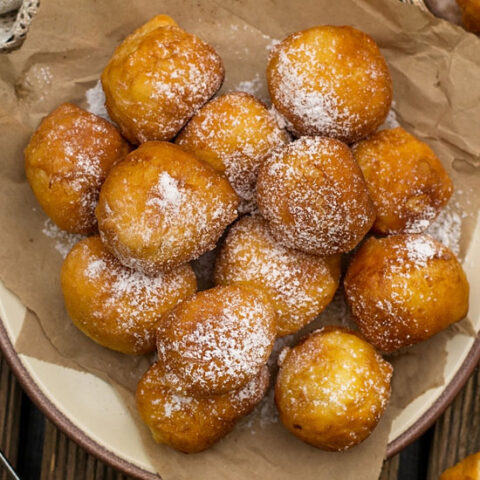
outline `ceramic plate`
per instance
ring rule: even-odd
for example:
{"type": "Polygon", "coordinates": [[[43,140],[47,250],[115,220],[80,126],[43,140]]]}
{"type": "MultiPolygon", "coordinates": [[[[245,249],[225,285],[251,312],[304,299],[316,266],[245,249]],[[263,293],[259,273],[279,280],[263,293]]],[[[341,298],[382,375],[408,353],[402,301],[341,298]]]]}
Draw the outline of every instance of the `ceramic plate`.
{"type": "MultiPolygon", "coordinates": [[[[81,372],[42,361],[31,357],[16,353],[13,346],[24,322],[25,308],[18,299],[0,283],[0,318],[0,346],[23,387],[44,413],[61,429],[84,448],[104,461],[128,474],[145,479],[159,478],[152,474],[153,468],[143,450],[138,431],[128,411],[110,385],[91,374],[81,372]]],[[[448,355],[444,370],[445,385],[429,390],[409,404],[393,422],[389,440],[387,456],[394,455],[424,432],[436,419],[453,399],[470,375],[480,358],[480,337],[475,338],[457,333],[448,341],[447,348],[448,355]]],[[[470,282],[472,292],[480,291],[480,272],[475,267],[480,265],[480,227],[478,224],[464,262],[464,267],[470,282]]],[[[480,299],[478,295],[472,295],[469,315],[472,320],[476,332],[480,332],[480,299]]]]}

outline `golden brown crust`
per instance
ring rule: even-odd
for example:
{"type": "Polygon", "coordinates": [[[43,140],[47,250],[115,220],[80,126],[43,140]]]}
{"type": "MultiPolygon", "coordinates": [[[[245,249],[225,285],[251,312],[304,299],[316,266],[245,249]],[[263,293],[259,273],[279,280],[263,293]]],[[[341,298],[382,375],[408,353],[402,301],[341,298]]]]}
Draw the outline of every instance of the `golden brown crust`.
{"type": "Polygon", "coordinates": [[[236,192],[242,200],[241,211],[251,211],[255,204],[255,186],[258,169],[260,165],[272,150],[289,142],[289,134],[278,126],[275,119],[262,102],[246,92],[231,92],[218,97],[206,104],[190,121],[174,141],[226,175],[236,192]]]}
{"type": "Polygon", "coordinates": [[[169,389],[166,385],[164,367],[158,362],[151,367],[144,375],[138,385],[136,395],[137,407],[141,416],[150,429],[154,438],[157,442],[167,444],[176,449],[186,453],[193,453],[207,449],[232,430],[236,422],[242,417],[250,413],[263,397],[269,385],[269,377],[268,368],[264,367],[243,389],[231,391],[222,395],[202,397],[192,397],[179,394],[169,389]]]}
{"type": "Polygon", "coordinates": [[[238,198],[226,179],[211,167],[175,145],[167,142],[148,142],[143,144],[112,169],[102,188],[96,212],[100,234],[107,248],[125,265],[152,275],[160,271],[173,268],[195,258],[213,248],[225,229],[237,216],[238,198]]]}
{"type": "Polygon", "coordinates": [[[312,254],[324,256],[348,251],[354,248],[367,233],[375,219],[375,211],[361,172],[348,147],[338,140],[321,137],[302,137],[274,153],[260,167],[257,185],[257,200],[260,211],[268,223],[270,231],[277,241],[288,247],[293,248],[312,254]]]}
{"type": "Polygon", "coordinates": [[[370,237],[356,253],[349,266],[344,281],[345,292],[354,320],[367,340],[381,351],[390,352],[423,341],[461,319],[468,313],[469,285],[459,261],[449,249],[429,236],[421,234],[403,234],[378,239],[370,237]]]}
{"type": "Polygon", "coordinates": [[[400,127],[381,131],[353,146],[352,150],[354,157],[361,169],[377,212],[377,216],[373,228],[376,232],[384,234],[401,233],[419,233],[425,230],[447,203],[453,192],[453,185],[451,180],[440,161],[428,145],[420,141],[400,127]]]}
{"type": "Polygon", "coordinates": [[[243,284],[260,289],[268,295],[277,313],[277,335],[281,336],[294,333],[311,321],[330,303],[339,284],[340,274],[340,255],[325,257],[315,256],[284,247],[274,240],[268,230],[265,220],[259,215],[242,217],[230,230],[216,261],[215,272],[215,281],[216,285],[243,284]]]}
{"type": "Polygon", "coordinates": [[[176,25],[174,21],[163,15],[152,19],[125,39],[116,49],[109,63],[102,74],[102,85],[105,93],[107,110],[111,118],[119,125],[123,135],[133,143],[140,143],[150,140],[169,140],[175,136],[190,118],[221,86],[224,76],[222,60],[213,48],[195,36],[186,32],[176,25]]]}
{"type": "Polygon", "coordinates": [[[468,30],[475,33],[480,33],[480,2],[477,0],[456,0],[462,12],[462,20],[465,27],[468,30]]]}
{"type": "Polygon", "coordinates": [[[480,452],[478,452],[465,458],[454,466],[444,471],[438,480],[480,480],[480,452]]]}
{"type": "Polygon", "coordinates": [[[384,121],[388,113],[392,98],[392,83],[387,65],[374,40],[366,34],[352,27],[319,26],[292,34],[281,42],[272,50],[267,68],[267,81],[272,102],[276,109],[289,122],[287,128],[297,135],[318,135],[336,138],[347,143],[357,141],[374,132],[384,121]]]}
{"type": "Polygon", "coordinates": [[[195,293],[197,285],[195,275],[190,265],[186,264],[168,273],[161,273],[155,277],[149,277],[125,267],[103,247],[99,236],[93,236],[78,242],[67,256],[62,266],[61,277],[62,290],[67,311],[74,324],[87,335],[101,345],[120,352],[130,354],[144,354],[154,350],[156,326],[160,317],[180,302],[195,293]]]}
{"type": "Polygon", "coordinates": [[[374,349],[355,332],[339,327],[325,327],[314,332],[293,348],[284,350],[280,356],[280,366],[275,389],[275,399],[283,424],[295,435],[305,442],[322,449],[334,451],[345,450],[365,440],[371,433],[377,424],[387,405],[391,390],[390,381],[392,374],[392,367],[374,349]]]}
{"type": "Polygon", "coordinates": [[[47,215],[62,229],[72,233],[87,234],[96,231],[95,208],[100,188],[110,168],[129,152],[130,147],[111,123],[70,103],[64,103],[44,118],[25,149],[25,170],[27,178],[39,203],[47,215]]]}
{"type": "Polygon", "coordinates": [[[169,386],[173,389],[195,395],[211,395],[222,394],[234,389],[239,389],[248,383],[266,363],[272,350],[275,337],[275,313],[268,299],[263,297],[261,292],[247,287],[237,286],[221,286],[198,293],[178,306],[162,318],[157,333],[158,358],[167,368],[169,386]]]}

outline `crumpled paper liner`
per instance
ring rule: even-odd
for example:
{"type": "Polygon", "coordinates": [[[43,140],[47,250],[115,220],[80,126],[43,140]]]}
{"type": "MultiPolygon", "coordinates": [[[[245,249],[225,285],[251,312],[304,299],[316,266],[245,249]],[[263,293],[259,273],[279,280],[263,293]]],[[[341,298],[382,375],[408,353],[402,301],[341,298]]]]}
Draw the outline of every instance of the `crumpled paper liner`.
{"type": "MultiPolygon", "coordinates": [[[[394,81],[395,110],[401,124],[432,146],[452,176],[457,190],[456,208],[463,213],[460,257],[464,256],[468,248],[480,201],[477,193],[480,187],[480,136],[474,120],[480,118],[480,90],[472,87],[480,84],[480,40],[458,28],[393,0],[339,0],[335,2],[304,0],[301,5],[284,0],[256,1],[172,0],[146,1],[107,0],[100,2],[86,0],[70,3],[63,0],[44,2],[21,51],[0,58],[0,225],[0,278],[30,310],[16,346],[22,353],[70,367],[87,370],[111,382],[136,416],[132,393],[139,378],[152,359],[125,356],[100,347],[79,332],[67,318],[60,292],[59,274],[62,257],[55,247],[55,240],[44,235],[45,218],[24,177],[22,150],[41,119],[61,102],[70,101],[85,106],[84,92],[94,85],[115,47],[129,33],[157,13],[168,13],[185,29],[197,34],[216,48],[224,60],[226,69],[225,92],[248,84],[260,98],[268,99],[264,75],[269,46],[294,31],[323,23],[352,25],[366,31],[375,38],[387,58],[394,81]]],[[[150,453],[153,464],[165,479],[275,478],[330,479],[373,479],[378,477],[385,451],[391,419],[398,410],[428,388],[442,384],[446,339],[452,334],[450,330],[391,359],[395,366],[393,398],[389,409],[372,436],[361,445],[343,453],[326,453],[304,444],[287,432],[275,418],[270,396],[226,438],[207,452],[188,456],[154,444],[146,428],[138,421],[146,450],[150,453]]],[[[347,322],[332,305],[318,323],[347,322]]]]}

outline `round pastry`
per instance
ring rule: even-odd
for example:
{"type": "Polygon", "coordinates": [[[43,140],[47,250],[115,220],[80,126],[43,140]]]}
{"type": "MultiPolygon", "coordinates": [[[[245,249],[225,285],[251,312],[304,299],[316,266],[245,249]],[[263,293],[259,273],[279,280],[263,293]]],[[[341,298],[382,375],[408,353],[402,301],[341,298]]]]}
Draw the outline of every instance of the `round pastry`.
{"type": "Polygon", "coordinates": [[[154,277],[149,277],[124,266],[110,253],[105,249],[98,235],[80,241],[70,251],[63,263],[61,274],[62,291],[66,309],[74,324],[86,335],[105,347],[124,353],[139,355],[155,350],[155,335],[157,322],[163,314],[197,291],[197,281],[190,265],[185,264],[167,273],[161,273],[154,277]]]}
{"type": "Polygon", "coordinates": [[[381,234],[404,233],[419,233],[426,229],[446,204],[453,193],[453,185],[451,180],[440,161],[428,145],[420,141],[400,127],[389,130],[383,130],[354,145],[352,149],[354,157],[361,169],[377,212],[377,216],[372,229],[381,234]]]}
{"type": "Polygon", "coordinates": [[[64,103],[43,119],[39,127],[31,138],[25,150],[25,170],[27,178],[38,201],[45,212],[59,228],[72,233],[87,234],[96,230],[95,209],[100,188],[110,168],[130,151],[129,146],[113,125],[101,118],[69,103],[64,103]]]}
{"type": "Polygon", "coordinates": [[[158,360],[166,366],[168,384],[173,389],[195,395],[215,395],[242,388],[254,377],[266,363],[272,350],[275,337],[275,313],[268,299],[263,297],[261,292],[242,286],[221,286],[200,292],[178,306],[162,318],[157,331],[158,360]]]}
{"type": "Polygon", "coordinates": [[[257,215],[243,217],[230,230],[217,259],[215,271],[215,283],[222,285],[239,283],[260,289],[269,296],[277,315],[277,335],[282,336],[296,332],[316,317],[331,301],[339,284],[340,274],[340,254],[322,258],[284,247],[274,240],[270,234],[264,219],[257,215]]]}
{"type": "Polygon", "coordinates": [[[114,350],[129,354],[144,354],[155,350],[155,340],[156,326],[161,315],[173,308],[177,304],[196,292],[196,277],[190,265],[186,264],[168,273],[161,273],[154,277],[149,277],[123,266],[103,246],[99,236],[92,236],[77,243],[68,254],[63,264],[61,272],[61,283],[66,309],[73,322],[80,330],[99,344],[114,350]]]}
{"type": "Polygon", "coordinates": [[[469,286],[463,269],[452,251],[429,236],[421,234],[403,234],[378,239],[371,237],[362,246],[355,255],[348,268],[344,282],[346,297],[351,309],[353,318],[368,341],[381,351],[390,352],[423,341],[461,319],[468,313],[469,286]]]}
{"type": "Polygon", "coordinates": [[[274,107],[288,122],[287,128],[296,135],[318,135],[336,138],[347,143],[352,143],[374,132],[384,121],[390,108],[392,97],[392,83],[387,65],[374,40],[366,34],[350,26],[319,26],[292,34],[275,46],[271,53],[267,68],[267,79],[269,91],[274,107]]]}
{"type": "Polygon", "coordinates": [[[170,269],[193,259],[213,248],[225,229],[237,216],[238,198],[225,178],[211,167],[175,145],[167,142],[147,142],[131,153],[120,163],[113,168],[102,187],[96,212],[100,234],[107,248],[125,265],[152,275],[166,269],[170,269]]]}
{"type": "Polygon", "coordinates": [[[439,480],[478,480],[480,471],[480,451],[464,458],[453,466],[447,469],[440,475],[439,480]]]}
{"type": "Polygon", "coordinates": [[[359,243],[373,224],[375,217],[375,211],[361,172],[348,147],[338,140],[318,137],[302,137],[274,153],[260,167],[257,184],[257,200],[259,208],[276,240],[288,247],[293,248],[312,254],[324,256],[351,250],[359,243]]]}
{"type": "Polygon", "coordinates": [[[480,2],[477,0],[456,0],[461,10],[462,14],[462,21],[466,29],[472,32],[476,33],[480,33],[480,2]]]}
{"type": "Polygon", "coordinates": [[[274,117],[267,109],[264,104],[248,93],[242,92],[231,92],[216,98],[205,105],[189,122],[176,139],[176,143],[196,154],[196,156],[209,163],[215,168],[225,173],[231,184],[242,201],[242,211],[251,211],[255,203],[255,186],[258,169],[260,165],[272,150],[289,142],[289,134],[278,126],[274,117]]]}
{"type": "Polygon", "coordinates": [[[161,15],[153,18],[126,38],[117,48],[102,75],[101,79],[106,99],[106,108],[111,118],[119,125],[123,135],[133,143],[140,143],[150,140],[168,140],[174,137],[189,119],[221,86],[224,76],[222,60],[213,48],[195,36],[184,31],[169,16],[161,15]]]}
{"type": "Polygon", "coordinates": [[[347,449],[363,441],[372,433],[385,409],[390,396],[392,368],[369,344],[352,331],[337,327],[325,327],[315,331],[293,348],[287,348],[281,352],[279,359],[280,367],[275,388],[275,400],[282,422],[292,433],[305,442],[315,447],[330,451],[338,451],[347,449]]]}
{"type": "Polygon", "coordinates": [[[166,444],[185,453],[193,453],[207,449],[231,431],[238,420],[252,411],[264,396],[269,384],[269,375],[267,367],[263,367],[260,372],[243,389],[231,391],[225,394],[202,397],[195,397],[179,394],[169,389],[165,381],[164,368],[159,361],[151,367],[144,375],[138,385],[136,395],[137,407],[143,420],[150,429],[155,441],[166,444]]]}

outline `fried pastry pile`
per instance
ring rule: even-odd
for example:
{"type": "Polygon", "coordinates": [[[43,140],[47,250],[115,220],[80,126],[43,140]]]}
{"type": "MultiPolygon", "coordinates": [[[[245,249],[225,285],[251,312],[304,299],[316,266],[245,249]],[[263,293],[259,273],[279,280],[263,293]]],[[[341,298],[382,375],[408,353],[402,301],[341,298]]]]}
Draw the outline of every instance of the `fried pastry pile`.
{"type": "Polygon", "coordinates": [[[136,396],[138,411],[156,440],[184,452],[199,452],[215,444],[261,401],[270,385],[271,365],[267,367],[276,338],[312,329],[310,324],[331,302],[341,282],[341,266],[348,264],[342,287],[358,331],[336,326],[322,327],[281,352],[274,396],[283,425],[302,440],[324,450],[345,450],[365,440],[375,428],[390,398],[392,367],[380,354],[393,352],[425,340],[467,315],[469,287],[460,262],[448,248],[423,233],[452,196],[453,186],[447,172],[430,147],[401,128],[375,132],[388,115],[392,99],[392,83],[386,62],[372,37],[351,27],[319,26],[290,35],[272,50],[266,70],[273,110],[246,92],[227,92],[211,100],[223,83],[223,62],[212,46],[180,28],[170,16],[158,15],[130,35],[117,48],[101,76],[107,110],[115,125],[72,104],[62,104],[42,121],[25,150],[25,174],[43,210],[61,229],[90,236],[77,243],[66,257],[60,276],[66,309],[74,325],[100,345],[126,354],[141,355],[156,351],[157,359],[139,381],[136,396]],[[197,280],[190,262],[219,245],[212,288],[197,293],[197,280]]]}

